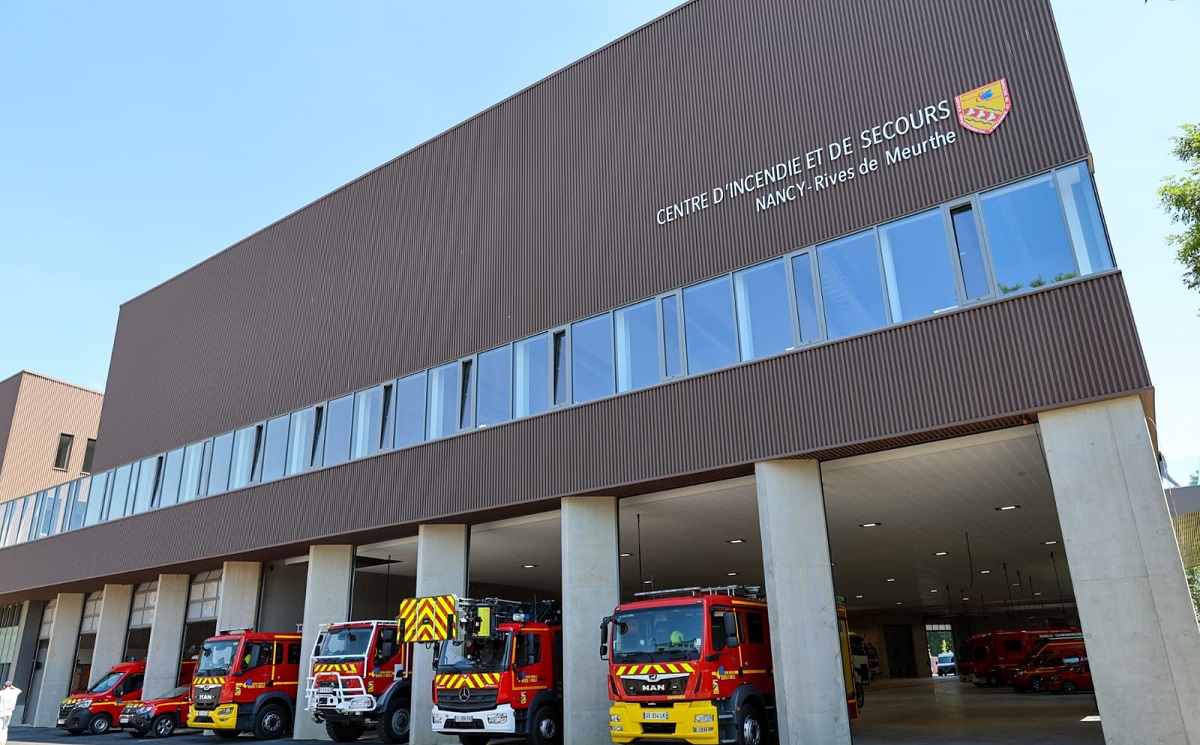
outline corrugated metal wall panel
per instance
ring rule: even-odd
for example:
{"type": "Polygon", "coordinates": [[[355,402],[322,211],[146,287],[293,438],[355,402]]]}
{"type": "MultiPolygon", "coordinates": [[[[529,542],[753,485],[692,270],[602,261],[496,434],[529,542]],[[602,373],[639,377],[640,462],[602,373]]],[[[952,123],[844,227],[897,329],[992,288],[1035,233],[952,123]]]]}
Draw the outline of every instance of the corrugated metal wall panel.
{"type": "Polygon", "coordinates": [[[696,0],[522,92],[126,304],[121,308],[96,467],[108,468],[383,380],[516,339],[1079,158],[1088,152],[1046,0],[928,3],[912,0],[846,8],[843,3],[770,0],[744,4],[696,0]],[[950,119],[937,128],[958,133],[957,144],[760,214],[749,194],[663,227],[654,222],[657,208],[885,121],[1003,76],[1009,77],[1015,108],[995,135],[969,134],[950,119]]]}
{"type": "Polygon", "coordinates": [[[1039,411],[1148,390],[1150,382],[1120,274],[1115,273],[1046,288],[1029,294],[661,386],[147,514],[0,551],[0,595],[79,580],[81,570],[96,578],[178,565],[195,565],[224,556],[292,550],[320,541],[358,542],[412,534],[420,523],[452,519],[471,521],[544,508],[561,496],[580,494],[631,494],[747,473],[758,460],[802,456],[828,459],[1033,421],[1039,411]],[[253,530],[190,530],[180,526],[249,525],[253,530]],[[139,545],[138,552],[112,552],[112,545],[139,545]],[[68,549],[76,559],[69,563],[52,560],[68,549]],[[172,540],[145,542],[145,535],[169,535],[172,540]]]}

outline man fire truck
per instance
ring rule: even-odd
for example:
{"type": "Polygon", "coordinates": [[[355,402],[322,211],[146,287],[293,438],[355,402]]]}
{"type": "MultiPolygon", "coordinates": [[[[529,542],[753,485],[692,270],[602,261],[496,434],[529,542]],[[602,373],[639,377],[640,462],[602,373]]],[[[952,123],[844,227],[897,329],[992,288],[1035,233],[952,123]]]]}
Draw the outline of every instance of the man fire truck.
{"type": "Polygon", "coordinates": [[[334,742],[353,742],[369,729],[375,730],[384,743],[405,743],[409,741],[412,645],[400,642],[396,620],[374,620],[321,625],[306,684],[306,709],[317,723],[324,722],[327,734],[334,742]]]}
{"type": "Polygon", "coordinates": [[[187,727],[213,730],[220,737],[231,740],[243,732],[252,732],[256,739],[277,739],[290,731],[295,712],[301,650],[301,636],[297,634],[273,633],[240,629],[225,631],[204,641],[193,679],[192,708],[187,721],[187,727]]]}
{"type": "Polygon", "coordinates": [[[439,642],[433,690],[432,729],[439,734],[458,736],[463,745],[483,745],[493,739],[523,737],[533,745],[560,745],[562,741],[562,645],[561,608],[553,601],[526,603],[491,598],[476,600],[446,596],[412,600],[432,606],[440,601],[439,622],[432,623],[420,613],[402,605],[401,618],[405,625],[406,640],[439,642]],[[440,626],[440,633],[428,631],[433,626],[440,626]],[[418,638],[424,628],[425,639],[418,638]]]}
{"type": "MultiPolygon", "coordinates": [[[[706,587],[636,593],[634,601],[620,606],[601,625],[601,656],[609,661],[610,735],[614,742],[672,741],[706,745],[721,743],[756,745],[771,741],[778,728],[766,601],[757,588],[739,586],[706,587]]],[[[839,629],[847,703],[850,717],[855,718],[862,703],[862,687],[850,665],[850,653],[844,609],[839,608],[839,629]]]]}

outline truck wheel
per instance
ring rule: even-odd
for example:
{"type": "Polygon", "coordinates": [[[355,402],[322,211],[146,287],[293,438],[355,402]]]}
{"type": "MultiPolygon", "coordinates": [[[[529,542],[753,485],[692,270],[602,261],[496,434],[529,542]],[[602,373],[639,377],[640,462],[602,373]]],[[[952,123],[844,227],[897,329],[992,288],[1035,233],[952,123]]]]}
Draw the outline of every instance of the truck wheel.
{"type": "Polygon", "coordinates": [[[529,739],[532,745],[559,745],[562,741],[561,718],[556,707],[552,705],[544,705],[537,710],[530,721],[529,732],[529,739]]]}
{"type": "Polygon", "coordinates": [[[1063,694],[1073,694],[1077,692],[1077,684],[1073,681],[1067,680],[1062,683],[1061,689],[1063,694]]]}
{"type": "Polygon", "coordinates": [[[287,710],[281,705],[272,703],[266,705],[260,709],[256,717],[254,727],[254,735],[256,739],[263,740],[279,739],[287,732],[290,722],[287,710]]]}
{"type": "Polygon", "coordinates": [[[857,708],[861,711],[863,709],[865,702],[865,691],[862,683],[860,682],[855,685],[856,701],[857,708]]]}
{"type": "Polygon", "coordinates": [[[219,730],[212,730],[216,736],[222,739],[229,740],[239,738],[240,732],[236,730],[219,730]]]}
{"type": "Polygon", "coordinates": [[[759,709],[753,704],[747,704],[742,707],[742,713],[736,732],[736,745],[762,745],[764,741],[765,723],[759,709]]]}
{"type": "Polygon", "coordinates": [[[168,737],[175,732],[176,726],[174,717],[170,714],[160,714],[151,722],[150,731],[154,737],[168,737]]]}
{"type": "Polygon", "coordinates": [[[87,726],[87,733],[95,735],[101,735],[106,733],[111,729],[112,721],[108,714],[104,713],[100,713],[91,718],[87,726]]]}
{"type": "Polygon", "coordinates": [[[1029,690],[1036,693],[1040,693],[1045,690],[1042,681],[1040,677],[1035,677],[1030,681],[1029,690]]]}
{"type": "Polygon", "coordinates": [[[347,722],[325,721],[325,728],[328,735],[332,741],[342,743],[349,742],[353,742],[359,739],[364,732],[364,727],[361,723],[355,722],[347,722]]]}
{"type": "Polygon", "coordinates": [[[384,742],[395,745],[409,742],[410,724],[410,712],[408,702],[403,696],[397,696],[390,701],[385,715],[377,724],[378,737],[384,742]]]}

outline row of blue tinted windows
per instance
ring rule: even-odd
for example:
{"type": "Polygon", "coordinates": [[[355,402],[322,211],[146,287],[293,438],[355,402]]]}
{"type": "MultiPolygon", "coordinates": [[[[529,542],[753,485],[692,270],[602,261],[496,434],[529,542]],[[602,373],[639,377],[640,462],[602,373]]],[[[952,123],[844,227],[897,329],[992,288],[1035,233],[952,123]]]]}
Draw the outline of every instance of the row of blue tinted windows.
{"type": "Polygon", "coordinates": [[[0,518],[0,545],[4,546],[397,449],[795,350],[814,343],[836,340],[1114,267],[1087,165],[1079,163],[762,263],[187,446],[9,502],[0,518]]]}

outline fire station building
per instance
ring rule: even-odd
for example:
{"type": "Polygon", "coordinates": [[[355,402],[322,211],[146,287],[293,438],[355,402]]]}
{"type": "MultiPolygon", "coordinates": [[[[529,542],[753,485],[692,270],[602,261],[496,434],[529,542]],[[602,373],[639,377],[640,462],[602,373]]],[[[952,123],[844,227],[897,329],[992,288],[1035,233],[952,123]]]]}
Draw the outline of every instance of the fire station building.
{"type": "MultiPolygon", "coordinates": [[[[886,676],[927,675],[925,632],[936,621],[961,639],[979,630],[1079,623],[1085,633],[1104,735],[1109,742],[1200,742],[1198,631],[1156,465],[1153,389],[1092,180],[1093,166],[1048,0],[878,4],[866,15],[833,3],[691,1],[122,305],[91,475],[2,505],[0,603],[14,608],[1,632],[30,723],[52,727],[61,698],[124,657],[147,657],[147,689],[168,688],[182,656],[217,628],[304,629],[306,656],[321,622],[392,616],[401,597],[423,595],[556,597],[563,604],[565,743],[609,741],[607,666],[597,655],[598,622],[639,590],[744,583],[766,586],[782,742],[850,743],[834,599],[843,597],[853,625],[879,648],[886,676]]],[[[415,695],[413,743],[431,743],[428,700],[415,695]]],[[[430,690],[429,650],[419,649],[413,690],[430,690]]],[[[296,737],[318,737],[319,729],[298,713],[296,737]]]]}

